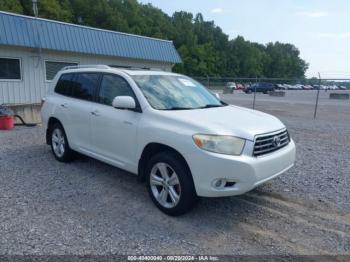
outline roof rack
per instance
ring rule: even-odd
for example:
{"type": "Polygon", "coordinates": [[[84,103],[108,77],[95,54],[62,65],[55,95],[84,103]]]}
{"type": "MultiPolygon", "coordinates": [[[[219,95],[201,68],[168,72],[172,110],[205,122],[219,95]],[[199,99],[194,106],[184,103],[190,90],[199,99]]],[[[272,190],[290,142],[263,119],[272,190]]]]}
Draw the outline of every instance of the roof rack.
{"type": "Polygon", "coordinates": [[[73,66],[66,66],[61,69],[62,70],[78,69],[83,68],[91,68],[106,69],[110,69],[111,67],[107,65],[75,65],[73,66]]]}
{"type": "Polygon", "coordinates": [[[150,67],[142,66],[144,67],[140,66],[140,67],[135,66],[119,65],[109,65],[109,67],[114,68],[118,68],[132,70],[151,70],[151,68],[150,67]]]}

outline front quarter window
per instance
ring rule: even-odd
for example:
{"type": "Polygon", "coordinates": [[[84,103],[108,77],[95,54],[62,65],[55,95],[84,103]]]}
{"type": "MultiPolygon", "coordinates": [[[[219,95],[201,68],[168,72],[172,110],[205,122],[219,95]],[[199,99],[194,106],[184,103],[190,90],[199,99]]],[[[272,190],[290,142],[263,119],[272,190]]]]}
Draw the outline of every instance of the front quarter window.
{"type": "Polygon", "coordinates": [[[132,77],[140,88],[146,98],[152,107],[159,110],[173,110],[198,109],[202,108],[223,106],[224,104],[219,100],[202,85],[194,80],[185,76],[177,75],[133,75],[132,77]]]}

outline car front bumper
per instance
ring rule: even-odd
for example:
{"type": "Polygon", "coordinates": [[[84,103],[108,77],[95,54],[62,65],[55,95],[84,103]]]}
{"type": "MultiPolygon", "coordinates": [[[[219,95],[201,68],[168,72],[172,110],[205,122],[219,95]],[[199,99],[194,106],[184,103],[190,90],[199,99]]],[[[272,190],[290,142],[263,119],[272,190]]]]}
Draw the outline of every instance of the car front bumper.
{"type": "Polygon", "coordinates": [[[240,156],[234,156],[218,154],[209,152],[199,149],[191,153],[185,157],[188,162],[193,178],[197,195],[205,197],[219,197],[239,195],[251,190],[257,186],[284,173],[294,165],[296,148],[292,139],[288,145],[272,153],[257,157],[254,157],[248,154],[244,154],[240,156]],[[231,182],[229,187],[216,187],[215,182],[219,180],[231,182]]]}

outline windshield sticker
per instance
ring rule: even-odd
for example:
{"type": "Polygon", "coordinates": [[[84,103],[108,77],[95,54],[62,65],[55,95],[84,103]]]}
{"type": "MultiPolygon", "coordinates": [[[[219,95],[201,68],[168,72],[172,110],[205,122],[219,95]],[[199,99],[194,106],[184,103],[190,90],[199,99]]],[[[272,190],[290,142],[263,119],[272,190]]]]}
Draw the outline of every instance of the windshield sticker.
{"type": "Polygon", "coordinates": [[[179,81],[186,86],[191,87],[195,87],[196,85],[194,83],[187,79],[182,78],[178,78],[179,81]]]}

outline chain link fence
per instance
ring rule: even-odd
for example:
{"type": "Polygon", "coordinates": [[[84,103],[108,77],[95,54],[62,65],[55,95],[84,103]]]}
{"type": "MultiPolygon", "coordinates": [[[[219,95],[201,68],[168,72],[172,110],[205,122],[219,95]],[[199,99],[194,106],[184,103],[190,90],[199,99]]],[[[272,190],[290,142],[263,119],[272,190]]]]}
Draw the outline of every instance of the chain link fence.
{"type": "Polygon", "coordinates": [[[223,101],[233,104],[260,110],[273,111],[279,110],[281,113],[284,109],[288,113],[298,116],[303,115],[309,118],[317,118],[321,106],[333,111],[333,107],[344,106],[343,110],[350,110],[350,79],[328,79],[314,78],[296,79],[274,78],[250,78],[210,77],[191,77],[199,82],[215,93],[219,93],[223,101]]]}

